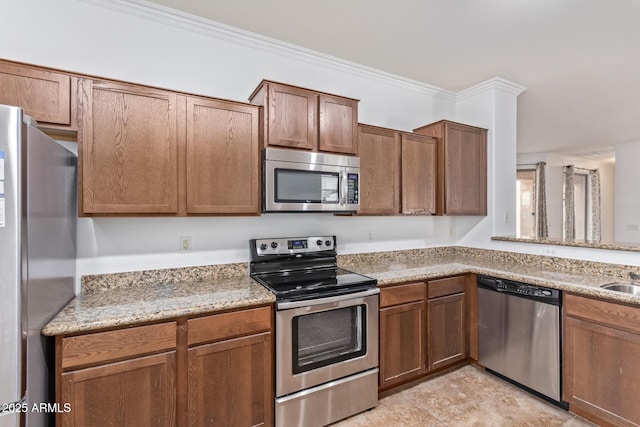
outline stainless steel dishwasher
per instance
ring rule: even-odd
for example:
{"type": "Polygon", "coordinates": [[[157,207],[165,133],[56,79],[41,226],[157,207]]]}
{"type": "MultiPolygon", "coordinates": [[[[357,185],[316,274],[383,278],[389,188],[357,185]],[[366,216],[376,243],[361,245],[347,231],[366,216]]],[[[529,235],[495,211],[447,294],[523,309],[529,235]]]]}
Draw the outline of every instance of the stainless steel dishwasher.
{"type": "Polygon", "coordinates": [[[478,339],[479,343],[478,362],[491,372],[511,381],[557,405],[566,409],[569,404],[561,401],[561,349],[560,320],[561,291],[514,281],[479,275],[477,280],[478,288],[478,339]]]}

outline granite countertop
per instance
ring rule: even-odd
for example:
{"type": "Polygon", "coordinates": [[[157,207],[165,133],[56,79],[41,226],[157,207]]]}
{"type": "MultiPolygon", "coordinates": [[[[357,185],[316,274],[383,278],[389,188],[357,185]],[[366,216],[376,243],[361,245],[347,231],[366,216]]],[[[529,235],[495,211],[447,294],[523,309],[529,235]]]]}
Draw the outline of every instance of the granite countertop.
{"type": "MultiPolygon", "coordinates": [[[[246,264],[232,264],[108,274],[83,277],[82,292],[48,323],[41,332],[45,335],[59,335],[93,331],[105,328],[120,327],[187,316],[273,303],[276,296],[248,276],[246,264]]],[[[346,255],[337,257],[340,267],[377,279],[379,287],[468,273],[484,274],[562,290],[593,297],[640,306],[640,297],[598,287],[604,284],[615,282],[630,282],[626,277],[630,271],[637,271],[640,267],[608,264],[602,263],[462,247],[443,247],[412,250],[346,255]]]]}
{"type": "Polygon", "coordinates": [[[381,258],[377,260],[371,260],[350,262],[343,267],[378,280],[378,286],[382,287],[403,282],[422,281],[440,277],[469,273],[481,274],[528,283],[599,298],[636,305],[640,305],[640,296],[600,288],[601,285],[616,282],[630,282],[617,277],[595,274],[568,272],[549,268],[529,267],[525,264],[484,260],[454,256],[445,256],[426,259],[400,260],[381,258]]]}
{"type": "Polygon", "coordinates": [[[163,281],[153,284],[142,284],[112,289],[102,289],[86,292],[82,292],[57,314],[42,330],[43,335],[59,335],[90,331],[105,328],[134,325],[138,323],[168,319],[217,311],[271,303],[275,301],[274,294],[247,276],[239,276],[193,281],[163,281]]]}

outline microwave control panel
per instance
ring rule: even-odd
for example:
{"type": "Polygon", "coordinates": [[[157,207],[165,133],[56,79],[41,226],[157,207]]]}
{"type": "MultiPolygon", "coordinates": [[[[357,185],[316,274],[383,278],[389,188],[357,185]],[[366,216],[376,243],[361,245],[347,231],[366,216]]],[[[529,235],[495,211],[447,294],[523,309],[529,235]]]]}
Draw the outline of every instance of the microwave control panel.
{"type": "Polygon", "coordinates": [[[347,204],[355,204],[355,205],[359,204],[359,196],[358,192],[359,184],[358,179],[359,181],[359,175],[355,173],[348,173],[347,176],[348,189],[347,194],[347,204]]]}

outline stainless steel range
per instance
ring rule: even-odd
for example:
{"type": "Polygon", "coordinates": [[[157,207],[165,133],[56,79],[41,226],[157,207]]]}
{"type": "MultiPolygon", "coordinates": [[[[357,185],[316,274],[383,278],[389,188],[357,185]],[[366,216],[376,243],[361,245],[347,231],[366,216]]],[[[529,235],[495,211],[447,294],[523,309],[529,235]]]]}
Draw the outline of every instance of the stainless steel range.
{"type": "Polygon", "coordinates": [[[378,359],[378,306],[379,290],[375,279],[338,268],[336,261],[336,236],[316,236],[299,238],[254,239],[250,241],[251,258],[250,267],[251,277],[272,291],[276,297],[275,357],[276,361],[275,426],[324,426],[377,405],[378,359]]]}

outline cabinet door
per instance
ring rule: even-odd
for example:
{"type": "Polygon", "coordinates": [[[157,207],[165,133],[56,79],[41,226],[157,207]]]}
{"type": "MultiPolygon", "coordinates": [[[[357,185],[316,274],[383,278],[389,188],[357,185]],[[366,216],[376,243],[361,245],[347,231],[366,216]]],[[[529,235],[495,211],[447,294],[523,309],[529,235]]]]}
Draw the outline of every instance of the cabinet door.
{"type": "Polygon", "coordinates": [[[319,150],[324,151],[348,154],[358,154],[357,123],[357,105],[358,101],[324,94],[319,95],[319,150]]]}
{"type": "Polygon", "coordinates": [[[0,104],[10,105],[22,107],[27,115],[31,116],[39,122],[63,125],[71,125],[71,77],[65,74],[6,62],[0,62],[0,104]]]}
{"type": "Polygon", "coordinates": [[[402,213],[436,214],[436,212],[437,144],[435,139],[412,134],[402,134],[402,213]]]}
{"type": "Polygon", "coordinates": [[[236,104],[227,102],[188,97],[187,104],[187,213],[256,214],[260,213],[259,198],[259,107],[236,104]]]}
{"type": "Polygon", "coordinates": [[[379,387],[383,388],[418,378],[425,370],[425,305],[423,301],[386,308],[380,310],[380,370],[379,387]]]}
{"type": "Polygon", "coordinates": [[[79,137],[81,207],[84,214],[143,213],[156,213],[177,214],[178,190],[177,176],[178,162],[178,149],[176,103],[176,93],[131,85],[86,80],[82,81],[82,121],[79,137]]]}
{"type": "Polygon", "coordinates": [[[195,347],[188,349],[188,426],[267,426],[273,424],[274,389],[273,382],[271,333],[263,333],[195,347]]]}
{"type": "Polygon", "coordinates": [[[616,426],[636,426],[640,424],[640,406],[637,401],[640,394],[640,335],[565,316],[564,330],[563,375],[563,399],[569,402],[572,411],[584,416],[595,415],[594,421],[604,420],[616,426]]]}
{"type": "Polygon", "coordinates": [[[318,97],[316,93],[303,89],[269,82],[265,111],[268,128],[267,133],[267,145],[314,150],[317,146],[317,138],[318,130],[316,122],[317,121],[318,97]]]}
{"type": "Polygon", "coordinates": [[[359,125],[359,155],[361,164],[360,173],[360,208],[359,213],[366,214],[399,214],[400,203],[400,133],[391,130],[359,125]]]}
{"type": "Polygon", "coordinates": [[[69,403],[72,411],[65,413],[58,413],[57,424],[64,427],[71,426],[83,427],[122,426],[172,426],[176,425],[175,400],[176,396],[175,383],[175,352],[145,357],[66,373],[62,373],[61,395],[60,404],[69,403]]]}
{"type": "Polygon", "coordinates": [[[445,125],[444,148],[444,180],[445,186],[444,213],[450,215],[486,215],[487,209],[487,161],[486,130],[449,122],[445,125]]]}
{"type": "Polygon", "coordinates": [[[465,304],[464,293],[442,297],[428,300],[428,356],[429,370],[435,370],[463,360],[467,357],[465,310],[465,304]]]}

